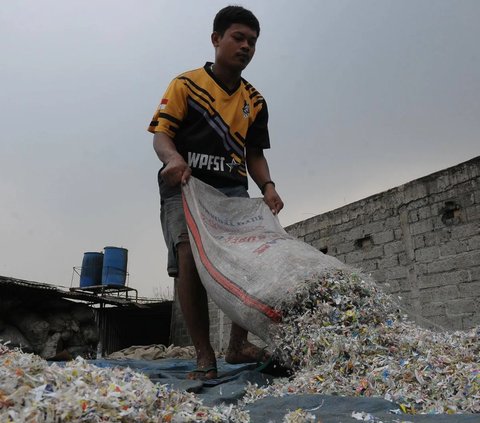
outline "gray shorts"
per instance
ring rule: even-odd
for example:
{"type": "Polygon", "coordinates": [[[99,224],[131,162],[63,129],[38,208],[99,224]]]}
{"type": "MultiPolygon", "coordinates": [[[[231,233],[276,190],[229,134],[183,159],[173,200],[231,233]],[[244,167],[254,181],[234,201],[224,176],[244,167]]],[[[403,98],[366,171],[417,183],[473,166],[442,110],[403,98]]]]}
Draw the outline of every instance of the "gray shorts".
{"type": "MultiPolygon", "coordinates": [[[[189,242],[187,226],[183,206],[182,194],[167,198],[161,202],[160,213],[160,217],[164,238],[168,249],[167,266],[168,275],[172,277],[178,277],[178,258],[177,247],[180,242],[189,242]]],[[[229,197],[240,197],[249,198],[249,194],[244,186],[237,186],[217,189],[229,197]]]]}

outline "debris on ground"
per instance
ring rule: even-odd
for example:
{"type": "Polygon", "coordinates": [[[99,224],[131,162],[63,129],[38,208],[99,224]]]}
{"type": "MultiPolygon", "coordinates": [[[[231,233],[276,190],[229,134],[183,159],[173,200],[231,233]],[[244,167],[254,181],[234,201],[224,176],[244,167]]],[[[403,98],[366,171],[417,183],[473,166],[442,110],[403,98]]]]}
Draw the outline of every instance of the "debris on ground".
{"type": "Polygon", "coordinates": [[[301,291],[293,293],[280,308],[283,316],[276,335],[276,354],[296,371],[294,377],[279,379],[272,385],[259,389],[255,386],[249,386],[246,397],[247,402],[268,396],[280,396],[317,393],[330,395],[380,397],[398,404],[402,413],[480,413],[480,330],[448,332],[435,332],[422,328],[411,322],[391,296],[387,295],[372,281],[362,279],[358,275],[337,271],[326,277],[309,281],[301,291]]]}
{"type": "Polygon", "coordinates": [[[33,354],[26,354],[17,349],[11,350],[5,345],[0,344],[0,422],[47,422],[66,421],[100,422],[102,421],[131,423],[204,421],[245,423],[250,421],[248,413],[230,405],[224,405],[216,407],[205,407],[195,394],[177,391],[165,385],[153,384],[145,375],[135,372],[128,368],[113,367],[101,368],[89,363],[80,357],[64,365],[52,364],[33,354]]]}
{"type": "Polygon", "coordinates": [[[168,346],[168,347],[162,344],[151,344],[153,345],[141,346],[132,346],[128,348],[117,351],[102,358],[109,360],[124,360],[128,359],[133,360],[155,360],[165,358],[183,358],[188,359],[197,357],[194,346],[181,347],[172,345],[168,346]]]}
{"type": "MultiPolygon", "coordinates": [[[[241,423],[251,421],[245,406],[269,396],[280,397],[307,394],[322,394],[355,397],[380,397],[392,402],[391,415],[480,413],[480,330],[434,332],[420,327],[410,321],[394,299],[384,293],[372,280],[341,271],[336,271],[324,277],[311,278],[299,292],[290,292],[280,310],[283,321],[275,327],[274,355],[295,371],[291,378],[280,378],[266,386],[249,385],[241,402],[237,405],[203,406],[201,399],[191,393],[177,391],[166,385],[153,384],[147,377],[128,368],[110,367],[100,368],[80,358],[62,365],[54,363],[50,365],[40,357],[0,344],[0,420],[16,422],[66,421],[171,422],[205,421],[241,423]]],[[[304,423],[315,421],[315,411],[299,409],[286,413],[283,422],[304,423]]],[[[349,417],[354,420],[381,421],[368,413],[359,409],[349,417]]]]}

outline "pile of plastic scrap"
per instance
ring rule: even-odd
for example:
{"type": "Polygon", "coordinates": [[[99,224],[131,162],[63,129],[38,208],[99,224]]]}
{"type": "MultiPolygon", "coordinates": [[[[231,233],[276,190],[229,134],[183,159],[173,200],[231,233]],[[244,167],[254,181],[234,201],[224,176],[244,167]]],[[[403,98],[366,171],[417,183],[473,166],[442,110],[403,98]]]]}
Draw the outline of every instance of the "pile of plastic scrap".
{"type": "Polygon", "coordinates": [[[202,421],[225,422],[250,422],[249,414],[234,406],[204,407],[200,399],[192,393],[176,391],[165,385],[153,384],[145,375],[117,367],[100,368],[79,358],[62,366],[54,363],[50,365],[44,360],[36,355],[23,353],[18,349],[10,350],[4,345],[0,344],[0,422],[65,422],[72,421],[95,422],[191,422],[202,421]]]}
{"type": "Polygon", "coordinates": [[[301,409],[297,409],[299,410],[291,411],[284,416],[284,418],[283,423],[315,423],[316,421],[316,417],[308,411],[301,409]]]}
{"type": "Polygon", "coordinates": [[[151,344],[153,345],[141,346],[132,346],[128,348],[117,351],[103,358],[105,359],[112,360],[126,360],[124,359],[140,360],[144,359],[149,360],[155,360],[165,358],[172,358],[176,357],[181,358],[196,358],[195,348],[192,346],[182,347],[171,345],[167,347],[162,344],[151,344]]]}
{"type": "Polygon", "coordinates": [[[396,414],[411,413],[480,413],[480,331],[435,332],[421,328],[408,320],[395,301],[379,289],[373,281],[363,280],[356,275],[337,271],[325,277],[308,281],[301,291],[291,293],[290,298],[279,310],[284,314],[276,336],[276,354],[296,370],[294,377],[287,379],[277,379],[275,384],[262,388],[252,385],[246,391],[245,402],[255,401],[266,396],[280,396],[315,393],[348,396],[373,396],[382,397],[397,404],[391,411],[396,414]]]}
{"type": "MultiPolygon", "coordinates": [[[[326,276],[309,279],[298,292],[290,292],[280,309],[283,321],[275,326],[275,355],[295,371],[291,378],[278,378],[266,386],[249,385],[240,404],[206,407],[195,394],[177,391],[170,386],[152,383],[145,375],[120,367],[98,367],[80,358],[64,364],[50,364],[36,355],[23,353],[17,349],[11,350],[0,343],[0,422],[102,421],[123,422],[250,422],[245,406],[263,398],[310,394],[322,394],[352,397],[379,397],[391,401],[393,421],[407,421],[399,415],[427,413],[480,413],[480,331],[435,332],[424,329],[409,321],[396,302],[378,288],[373,281],[337,270],[326,276]]],[[[315,421],[316,409],[299,409],[286,413],[283,422],[307,423],[315,421]]],[[[358,410],[350,416],[353,420],[381,421],[363,410],[358,410]]]]}

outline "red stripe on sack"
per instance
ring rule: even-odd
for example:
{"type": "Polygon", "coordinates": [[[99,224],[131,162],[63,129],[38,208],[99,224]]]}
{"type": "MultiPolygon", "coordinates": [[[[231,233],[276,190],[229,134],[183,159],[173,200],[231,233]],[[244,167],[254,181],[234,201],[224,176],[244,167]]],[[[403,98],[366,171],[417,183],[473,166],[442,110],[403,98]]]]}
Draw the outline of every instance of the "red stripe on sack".
{"type": "Polygon", "coordinates": [[[222,286],[228,291],[233,294],[246,304],[255,308],[277,323],[280,320],[281,314],[270,307],[251,297],[234,283],[229,280],[216,269],[208,258],[203,247],[198,229],[189,209],[184,196],[182,196],[183,200],[185,214],[187,223],[196,244],[202,263],[214,280],[222,286]]]}
{"type": "Polygon", "coordinates": [[[165,104],[165,106],[168,102],[168,99],[162,99],[161,103],[162,105],[165,104]]]}

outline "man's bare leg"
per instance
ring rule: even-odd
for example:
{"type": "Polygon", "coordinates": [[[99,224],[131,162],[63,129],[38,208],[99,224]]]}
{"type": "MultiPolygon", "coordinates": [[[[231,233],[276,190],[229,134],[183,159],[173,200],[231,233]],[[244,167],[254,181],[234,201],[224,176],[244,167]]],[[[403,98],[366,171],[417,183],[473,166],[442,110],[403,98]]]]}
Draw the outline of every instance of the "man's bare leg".
{"type": "MultiPolygon", "coordinates": [[[[232,323],[229,346],[226,353],[225,360],[228,363],[232,364],[249,363],[253,363],[257,362],[260,351],[259,347],[249,342],[247,338],[249,332],[235,323],[232,323]]],[[[271,355],[265,350],[259,362],[265,362],[271,355]]]]}
{"type": "MultiPolygon", "coordinates": [[[[179,265],[178,292],[180,302],[187,329],[195,348],[197,356],[197,369],[206,369],[210,367],[216,367],[216,360],[214,351],[210,343],[209,336],[209,326],[208,303],[207,294],[198,274],[189,242],[179,243],[177,248],[179,265]]],[[[212,379],[216,378],[217,374],[216,370],[212,370],[206,373],[202,372],[193,372],[188,375],[186,379],[201,379],[205,378],[212,379]]]]}

